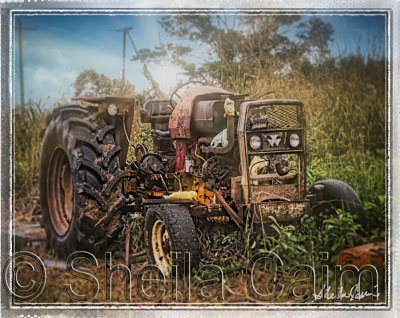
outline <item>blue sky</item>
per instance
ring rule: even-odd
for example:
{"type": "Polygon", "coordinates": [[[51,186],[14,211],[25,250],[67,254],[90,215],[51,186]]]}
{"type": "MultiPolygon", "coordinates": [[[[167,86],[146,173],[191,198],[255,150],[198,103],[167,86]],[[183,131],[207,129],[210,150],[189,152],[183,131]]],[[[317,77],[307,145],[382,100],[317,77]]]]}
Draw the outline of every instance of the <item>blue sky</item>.
{"type": "MultiPolygon", "coordinates": [[[[111,78],[120,78],[122,67],[122,33],[115,30],[125,27],[133,27],[132,34],[137,48],[152,48],[161,42],[180,41],[168,37],[157,22],[161,16],[151,15],[100,15],[96,14],[76,15],[54,15],[37,14],[33,15],[15,15],[15,22],[21,21],[25,27],[37,27],[37,31],[24,31],[23,38],[24,76],[25,100],[42,101],[45,105],[49,106],[62,98],[69,98],[73,96],[73,81],[82,70],[93,67],[98,73],[102,73],[111,78]]],[[[359,45],[362,54],[367,54],[373,48],[373,41],[377,49],[384,55],[385,39],[385,15],[327,15],[318,15],[323,21],[331,23],[334,29],[334,40],[331,44],[332,55],[354,53],[359,45]]],[[[157,64],[150,64],[149,67],[154,77],[160,84],[161,89],[166,92],[171,92],[177,83],[184,78],[179,74],[180,70],[167,61],[157,64]]],[[[138,92],[151,87],[150,83],[143,77],[142,66],[138,61],[133,62],[129,60],[133,53],[132,47],[128,40],[127,45],[126,78],[135,85],[138,92]]],[[[14,31],[15,75],[14,95],[16,103],[20,102],[19,85],[18,42],[17,33],[14,31]]],[[[207,53],[207,48],[200,45],[194,45],[195,54],[200,56],[207,53]]],[[[201,62],[193,58],[192,62],[201,62]]],[[[311,16],[304,16],[305,21],[311,16]]]]}

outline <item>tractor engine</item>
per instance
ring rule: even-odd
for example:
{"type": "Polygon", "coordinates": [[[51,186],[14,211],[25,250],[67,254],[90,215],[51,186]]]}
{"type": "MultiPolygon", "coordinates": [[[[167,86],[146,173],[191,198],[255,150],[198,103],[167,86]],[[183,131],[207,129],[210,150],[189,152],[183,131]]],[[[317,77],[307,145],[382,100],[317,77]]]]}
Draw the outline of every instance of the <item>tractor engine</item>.
{"type": "Polygon", "coordinates": [[[216,203],[214,191],[219,191],[226,200],[231,200],[231,179],[240,175],[240,158],[236,140],[237,114],[244,95],[236,95],[215,87],[201,86],[187,89],[176,105],[169,100],[150,100],[145,103],[141,112],[141,122],[151,124],[151,134],[154,146],[154,152],[161,156],[167,167],[168,176],[169,192],[179,191],[183,192],[192,191],[196,193],[195,198],[200,204],[210,205],[216,203]],[[227,102],[229,102],[230,109],[227,109],[227,102]]]}

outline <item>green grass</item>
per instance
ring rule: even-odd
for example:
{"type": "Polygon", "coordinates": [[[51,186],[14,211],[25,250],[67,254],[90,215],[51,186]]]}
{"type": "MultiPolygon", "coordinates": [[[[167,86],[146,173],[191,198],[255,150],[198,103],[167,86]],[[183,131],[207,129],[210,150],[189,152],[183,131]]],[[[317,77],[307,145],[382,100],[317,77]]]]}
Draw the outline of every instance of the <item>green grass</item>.
{"type": "Polygon", "coordinates": [[[38,189],[37,177],[39,168],[39,154],[41,143],[40,133],[46,127],[46,118],[49,113],[49,110],[44,110],[41,104],[32,102],[25,105],[18,105],[14,111],[14,122],[15,126],[14,143],[15,194],[17,198],[26,196],[37,195],[38,189]]]}
{"type": "MultiPolygon", "coordinates": [[[[308,186],[318,180],[331,178],[343,180],[352,186],[362,199],[367,216],[367,226],[361,230],[356,220],[341,212],[325,218],[322,227],[316,224],[314,219],[306,217],[294,227],[275,223],[262,236],[259,231],[248,248],[255,244],[251,251],[265,248],[277,251],[287,256],[287,261],[301,257],[311,257],[310,261],[316,261],[318,254],[328,248],[331,253],[354,244],[372,240],[384,240],[385,231],[385,115],[385,83],[384,60],[379,58],[365,58],[355,55],[336,61],[329,60],[316,66],[294,68],[289,75],[276,75],[274,68],[254,70],[254,75],[244,88],[252,96],[261,95],[265,92],[270,92],[264,98],[295,98],[304,102],[306,108],[307,128],[307,182],[308,186]],[[350,233],[334,247],[323,238],[341,236],[344,228],[350,233]],[[357,239],[356,232],[361,233],[364,239],[357,239]],[[313,250],[308,256],[302,249],[313,250]]],[[[49,111],[43,110],[40,104],[29,104],[15,107],[15,188],[17,197],[24,197],[37,194],[38,153],[41,141],[40,132],[45,126],[45,119],[49,111]]],[[[230,234],[204,234],[202,244],[210,257],[221,254],[226,255],[224,266],[234,266],[235,262],[242,259],[246,238],[235,232],[230,234]]],[[[149,126],[140,124],[138,116],[139,112],[137,107],[134,121],[132,143],[143,142],[150,146],[149,126]]],[[[229,90],[239,92],[244,83],[239,77],[232,81],[220,82],[221,86],[229,90]]],[[[128,158],[133,160],[134,154],[130,152],[128,158]]]]}

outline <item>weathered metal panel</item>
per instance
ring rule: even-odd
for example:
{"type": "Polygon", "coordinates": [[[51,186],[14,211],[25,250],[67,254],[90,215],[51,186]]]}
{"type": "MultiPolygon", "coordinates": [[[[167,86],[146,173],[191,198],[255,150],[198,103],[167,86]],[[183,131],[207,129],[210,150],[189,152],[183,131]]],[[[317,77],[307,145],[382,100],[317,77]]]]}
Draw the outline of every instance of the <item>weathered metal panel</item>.
{"type": "Polygon", "coordinates": [[[285,221],[289,221],[297,219],[304,215],[308,210],[309,205],[308,201],[304,201],[288,202],[281,201],[277,202],[263,203],[258,204],[254,204],[253,207],[255,222],[258,223],[270,222],[269,216],[274,217],[278,222],[285,221]]]}
{"type": "Polygon", "coordinates": [[[336,265],[344,266],[352,264],[359,268],[366,265],[372,264],[380,270],[384,267],[385,255],[385,242],[374,242],[346,249],[342,250],[339,254],[337,260],[336,265]]]}
{"type": "MultiPolygon", "coordinates": [[[[83,96],[84,97],[80,97],[72,98],[72,100],[80,100],[91,103],[97,104],[101,107],[98,109],[102,110],[107,111],[108,106],[111,104],[115,104],[118,106],[118,110],[117,115],[121,115],[125,114],[126,111],[129,112],[131,111],[133,106],[134,106],[135,99],[134,98],[130,98],[113,96],[91,97],[87,97],[83,96]]],[[[85,107],[85,105],[81,106],[85,107]]]]}
{"type": "Polygon", "coordinates": [[[186,141],[182,140],[177,140],[176,143],[176,172],[184,172],[185,168],[185,159],[187,151],[187,146],[186,141]]]}
{"type": "Polygon", "coordinates": [[[214,100],[221,99],[223,95],[232,95],[229,92],[219,88],[208,86],[200,86],[186,89],[182,97],[176,106],[171,115],[169,123],[169,127],[171,134],[171,138],[184,138],[182,139],[192,138],[190,127],[193,106],[196,101],[201,100],[214,100]]]}
{"type": "Polygon", "coordinates": [[[233,201],[237,203],[241,203],[243,201],[242,196],[241,176],[236,176],[238,177],[232,177],[231,180],[231,196],[233,201]]]}
{"type": "Polygon", "coordinates": [[[278,184],[274,185],[263,185],[251,186],[251,203],[260,203],[266,200],[277,200],[294,201],[299,200],[297,188],[295,184],[278,184]]]}
{"type": "Polygon", "coordinates": [[[115,141],[118,146],[119,144],[121,148],[119,158],[120,164],[120,168],[123,169],[125,168],[127,155],[129,146],[129,141],[134,115],[134,111],[135,99],[131,98],[108,96],[101,97],[81,97],[73,98],[73,100],[80,100],[91,103],[97,104],[99,111],[107,112],[107,109],[110,104],[115,104],[117,107],[117,114],[116,118],[121,121],[115,127],[115,141]],[[123,129],[122,120],[124,120],[125,129],[123,129]]]}
{"type": "Polygon", "coordinates": [[[196,136],[207,137],[213,137],[227,127],[227,120],[224,116],[225,111],[224,108],[224,100],[209,100],[207,101],[199,101],[194,104],[192,114],[191,124],[191,128],[192,134],[196,136]]]}
{"type": "MultiPolygon", "coordinates": [[[[297,100],[291,99],[284,99],[280,100],[276,99],[272,99],[268,100],[248,101],[241,104],[237,131],[238,135],[238,144],[240,149],[242,178],[241,183],[242,183],[244,200],[246,204],[251,203],[251,194],[252,190],[249,188],[253,187],[249,179],[248,165],[249,167],[248,159],[248,155],[266,154],[266,151],[251,151],[247,146],[247,133],[250,133],[247,129],[248,113],[250,107],[255,107],[269,105],[296,105],[300,107],[299,111],[297,114],[297,121],[300,125],[302,132],[301,136],[302,140],[301,142],[303,146],[298,149],[286,149],[269,151],[272,153],[299,153],[299,172],[297,180],[298,191],[300,194],[300,198],[303,198],[305,194],[305,181],[306,181],[304,152],[306,148],[305,120],[304,107],[303,103],[297,100]]],[[[256,129],[257,133],[269,130],[267,129],[256,129]]],[[[287,129],[280,128],[279,130],[283,131],[287,129]]]]}

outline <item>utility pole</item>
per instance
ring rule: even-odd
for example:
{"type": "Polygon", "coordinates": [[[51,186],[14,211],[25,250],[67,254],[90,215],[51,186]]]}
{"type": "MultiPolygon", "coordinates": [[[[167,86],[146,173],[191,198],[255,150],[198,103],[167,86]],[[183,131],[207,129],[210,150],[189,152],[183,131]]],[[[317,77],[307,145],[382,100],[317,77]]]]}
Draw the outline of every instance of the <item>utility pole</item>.
{"type": "Polygon", "coordinates": [[[35,31],[38,29],[35,27],[33,28],[23,27],[21,21],[18,21],[18,28],[17,26],[18,34],[18,38],[19,54],[19,58],[20,88],[20,101],[21,105],[25,105],[24,96],[24,88],[23,67],[23,59],[22,38],[22,31],[35,31]]]}
{"type": "Polygon", "coordinates": [[[126,41],[127,33],[134,28],[130,27],[126,27],[128,28],[123,28],[116,31],[121,32],[123,32],[123,48],[122,65],[122,80],[124,83],[125,79],[125,69],[126,51],[126,41]]]}
{"type": "Polygon", "coordinates": [[[161,90],[158,84],[154,79],[145,61],[142,57],[137,49],[132,36],[131,35],[129,31],[127,33],[131,42],[132,46],[137,57],[141,62],[143,67],[143,72],[146,79],[150,81],[154,90],[158,96],[158,97],[162,98],[166,98],[167,96],[161,90]]]}

